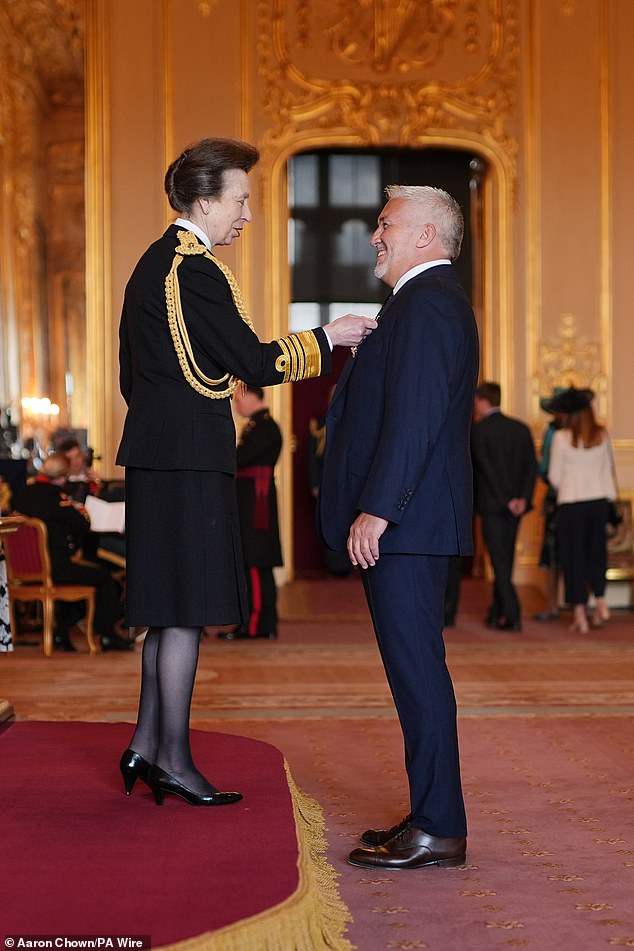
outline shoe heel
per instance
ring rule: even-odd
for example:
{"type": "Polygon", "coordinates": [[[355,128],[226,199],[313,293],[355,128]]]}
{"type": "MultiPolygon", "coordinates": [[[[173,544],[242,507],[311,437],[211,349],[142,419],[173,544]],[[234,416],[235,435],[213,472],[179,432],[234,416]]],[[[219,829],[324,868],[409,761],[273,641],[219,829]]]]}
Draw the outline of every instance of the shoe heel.
{"type": "Polygon", "coordinates": [[[141,755],[128,748],[122,755],[119,764],[120,771],[123,779],[125,790],[125,795],[130,796],[137,779],[142,779],[146,784],[150,765],[141,755]]]}
{"type": "Polygon", "coordinates": [[[164,802],[164,791],[156,786],[152,786],[152,791],[156,805],[162,806],[164,802]]]}
{"type": "Polygon", "coordinates": [[[439,859],[436,863],[438,867],[464,867],[466,860],[466,853],[464,856],[444,859],[439,859]]]}
{"type": "Polygon", "coordinates": [[[125,788],[125,795],[130,796],[134,787],[136,781],[138,777],[136,773],[132,772],[126,772],[122,770],[122,774],[125,788]]]}

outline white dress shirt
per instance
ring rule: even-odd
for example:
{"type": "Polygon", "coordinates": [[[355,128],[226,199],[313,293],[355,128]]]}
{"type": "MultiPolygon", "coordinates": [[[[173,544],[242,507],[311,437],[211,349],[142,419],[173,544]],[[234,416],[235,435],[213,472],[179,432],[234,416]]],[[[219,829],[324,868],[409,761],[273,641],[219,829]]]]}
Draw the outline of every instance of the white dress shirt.
{"type": "Polygon", "coordinates": [[[183,218],[179,217],[175,219],[174,224],[192,232],[200,239],[210,252],[212,249],[211,241],[205,232],[195,223],[183,218]]]}
{"type": "Polygon", "coordinates": [[[433,267],[440,265],[451,265],[451,261],[448,259],[440,259],[431,261],[416,265],[404,273],[398,280],[393,289],[393,294],[396,294],[406,282],[410,280],[419,274],[433,267]]]}

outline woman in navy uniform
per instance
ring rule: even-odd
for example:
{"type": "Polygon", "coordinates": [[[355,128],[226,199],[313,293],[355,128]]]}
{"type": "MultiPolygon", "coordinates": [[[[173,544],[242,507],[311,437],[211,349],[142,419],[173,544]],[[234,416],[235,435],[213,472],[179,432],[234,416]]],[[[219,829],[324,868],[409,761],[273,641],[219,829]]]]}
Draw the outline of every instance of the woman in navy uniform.
{"type": "Polygon", "coordinates": [[[164,182],[168,198],[179,217],[141,257],[127,285],[120,327],[120,389],[129,407],[116,463],[126,467],[127,619],[129,626],[149,628],[144,643],[141,693],[137,726],[120,765],[128,795],[139,776],[149,784],[159,805],[168,792],[196,805],[223,805],[240,800],[240,793],[220,793],[194,766],[189,745],[189,714],[202,627],[247,622],[248,613],[235,490],[236,447],[230,400],[240,382],[259,386],[310,378],[330,371],[331,345],[354,346],[375,327],[375,321],[346,315],[324,328],[293,334],[267,344],[258,341],[233,274],[211,252],[215,245],[231,245],[251,218],[248,173],[260,157],[252,145],[228,139],[205,139],[184,151],[168,168],[164,182]]]}

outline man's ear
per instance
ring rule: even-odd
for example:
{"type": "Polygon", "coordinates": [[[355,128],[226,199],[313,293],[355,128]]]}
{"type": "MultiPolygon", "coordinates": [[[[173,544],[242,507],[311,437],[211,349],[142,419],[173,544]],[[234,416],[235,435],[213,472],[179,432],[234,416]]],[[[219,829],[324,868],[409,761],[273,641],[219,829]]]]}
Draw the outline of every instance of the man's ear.
{"type": "Polygon", "coordinates": [[[434,240],[436,236],[436,229],[434,223],[426,223],[423,227],[417,239],[416,244],[416,248],[424,248],[429,246],[434,240]]]}

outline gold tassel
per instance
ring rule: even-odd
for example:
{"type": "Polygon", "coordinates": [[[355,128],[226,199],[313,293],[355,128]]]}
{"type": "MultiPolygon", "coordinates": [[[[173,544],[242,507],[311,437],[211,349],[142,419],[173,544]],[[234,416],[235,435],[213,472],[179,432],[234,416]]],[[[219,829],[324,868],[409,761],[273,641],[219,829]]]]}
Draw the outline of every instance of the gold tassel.
{"type": "Polygon", "coordinates": [[[344,936],[352,916],[339,894],[337,881],[338,875],[323,853],[327,849],[323,811],[318,803],[295,785],[288,766],[285,762],[288,785],[292,799],[297,837],[299,882],[296,892],[282,903],[251,918],[242,920],[219,930],[161,948],[155,951],[354,951],[354,946],[344,936]]]}

